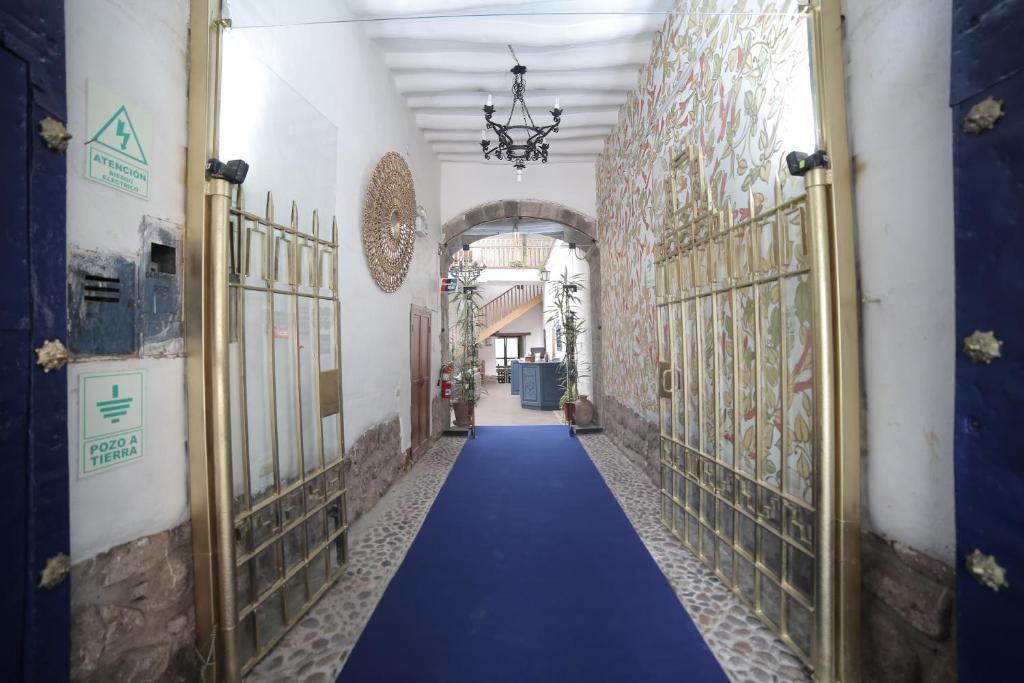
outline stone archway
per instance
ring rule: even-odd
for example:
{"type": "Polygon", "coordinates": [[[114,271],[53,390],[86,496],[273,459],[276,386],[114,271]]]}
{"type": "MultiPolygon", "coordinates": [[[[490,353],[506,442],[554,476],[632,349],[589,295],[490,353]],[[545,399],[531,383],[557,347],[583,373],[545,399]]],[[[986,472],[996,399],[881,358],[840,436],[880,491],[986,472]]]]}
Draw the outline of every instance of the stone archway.
{"type": "Polygon", "coordinates": [[[578,231],[597,241],[596,224],[593,218],[564,205],[548,201],[528,199],[508,199],[488,202],[473,207],[449,219],[442,227],[442,236],[445,244],[467,230],[479,224],[506,218],[524,217],[556,222],[578,231]]]}
{"type": "MultiPolygon", "coordinates": [[[[443,242],[439,250],[441,273],[446,273],[451,262],[451,254],[446,247],[454,239],[475,226],[492,221],[520,217],[557,222],[590,238],[593,244],[586,257],[590,269],[591,337],[591,369],[592,400],[595,406],[595,422],[599,423],[603,400],[602,343],[602,292],[600,251],[595,219],[570,207],[554,202],[532,199],[504,199],[483,203],[468,209],[448,219],[442,226],[443,242]]],[[[448,319],[446,306],[442,306],[442,353],[448,353],[447,333],[448,319]]]]}

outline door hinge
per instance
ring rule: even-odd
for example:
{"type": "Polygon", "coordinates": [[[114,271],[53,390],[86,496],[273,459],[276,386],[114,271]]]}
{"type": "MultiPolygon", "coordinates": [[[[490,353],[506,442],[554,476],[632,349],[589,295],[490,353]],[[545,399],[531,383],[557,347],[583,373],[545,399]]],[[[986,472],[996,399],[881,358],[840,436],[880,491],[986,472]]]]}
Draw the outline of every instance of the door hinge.
{"type": "Polygon", "coordinates": [[[70,572],[70,557],[66,554],[62,552],[49,558],[43,570],[42,570],[38,587],[47,589],[51,589],[63,582],[70,572]]]}
{"type": "Polygon", "coordinates": [[[60,370],[67,362],[69,358],[68,350],[62,342],[58,340],[46,340],[42,345],[35,350],[37,357],[36,363],[43,368],[45,373],[60,370]]]}

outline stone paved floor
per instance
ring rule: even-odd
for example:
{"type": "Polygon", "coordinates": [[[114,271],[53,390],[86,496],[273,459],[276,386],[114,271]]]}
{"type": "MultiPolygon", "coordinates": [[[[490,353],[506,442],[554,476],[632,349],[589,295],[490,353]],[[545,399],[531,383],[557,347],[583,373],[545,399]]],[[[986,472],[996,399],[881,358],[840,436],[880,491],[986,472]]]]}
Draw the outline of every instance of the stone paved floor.
{"type": "Polygon", "coordinates": [[[811,677],[798,658],[731,593],[710,570],[660,523],[660,492],[644,472],[630,460],[605,435],[580,435],[581,441],[650,553],[668,579],[677,595],[730,679],[735,682],[795,682],[810,681],[811,677]]]}
{"type": "MultiPolygon", "coordinates": [[[[304,683],[333,683],[413,539],[463,445],[463,439],[441,438],[369,513],[352,525],[350,537],[351,563],[339,582],[249,675],[247,681],[294,681],[304,683]]],[[[661,568],[730,679],[735,682],[775,682],[810,681],[810,677],[797,658],[695,557],[659,523],[658,489],[605,435],[581,436],[582,443],[648,549],[661,568]]]]}

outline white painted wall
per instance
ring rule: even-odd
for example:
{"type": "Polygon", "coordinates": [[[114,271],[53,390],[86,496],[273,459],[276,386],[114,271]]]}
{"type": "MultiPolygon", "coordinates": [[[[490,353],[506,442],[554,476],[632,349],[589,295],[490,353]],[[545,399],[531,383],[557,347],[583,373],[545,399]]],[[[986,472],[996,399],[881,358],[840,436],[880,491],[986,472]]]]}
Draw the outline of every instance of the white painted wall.
{"type": "MultiPolygon", "coordinates": [[[[187,0],[169,0],[157,3],[125,3],[114,0],[67,0],[65,7],[67,60],[68,130],[74,135],[67,153],[67,239],[69,248],[110,251],[133,257],[140,247],[139,227],[144,214],[184,224],[185,197],[187,0]],[[85,179],[86,80],[98,80],[113,93],[122,95],[153,113],[153,149],[145,151],[151,164],[150,199],[140,199],[85,179]]],[[[134,359],[109,361],[73,361],[68,367],[68,405],[71,559],[75,564],[111,547],[175,526],[188,519],[184,364],[182,358],[134,359]],[[144,458],[86,478],[78,479],[78,376],[83,372],[142,370],[146,373],[144,458]]]]}
{"type": "Polygon", "coordinates": [[[594,164],[589,162],[537,165],[530,165],[524,173],[522,182],[516,182],[513,170],[508,163],[464,163],[446,162],[441,164],[441,206],[442,222],[447,221],[468,209],[486,202],[504,199],[535,199],[559,203],[589,216],[596,215],[596,184],[594,164]]]}
{"type": "Polygon", "coordinates": [[[950,55],[951,13],[949,0],[907,0],[895,4],[884,0],[845,2],[848,61],[849,115],[856,173],[855,202],[862,305],[866,453],[864,471],[866,523],[876,531],[951,563],[954,557],[953,419],[954,415],[954,276],[951,118],[948,104],[950,55]]]}
{"type": "MultiPolygon", "coordinates": [[[[523,313],[519,318],[500,330],[495,334],[520,334],[527,333],[521,338],[520,347],[520,358],[528,354],[531,347],[539,347],[543,345],[544,323],[543,302],[539,302],[536,306],[523,313]]],[[[490,376],[495,376],[497,363],[497,340],[492,336],[489,345],[485,346],[481,354],[485,364],[485,375],[490,376]]]]}
{"type": "MultiPolygon", "coordinates": [[[[346,446],[351,446],[366,429],[397,414],[402,422],[402,448],[411,445],[410,402],[409,316],[411,303],[439,311],[437,244],[440,240],[440,168],[435,156],[415,127],[412,115],[397,92],[381,56],[358,25],[344,24],[237,30],[271,70],[337,128],[337,147],[321,153],[335,160],[336,194],[334,210],[339,225],[343,386],[346,446]],[[391,150],[400,153],[410,166],[416,187],[417,202],[425,207],[429,224],[429,236],[418,237],[408,276],[399,291],[389,295],[374,284],[364,257],[360,232],[363,196],[370,176],[379,158],[391,150]]],[[[440,361],[439,336],[433,340],[432,366],[437,367],[440,361]]],[[[440,332],[440,318],[434,317],[432,329],[440,332]]]]}

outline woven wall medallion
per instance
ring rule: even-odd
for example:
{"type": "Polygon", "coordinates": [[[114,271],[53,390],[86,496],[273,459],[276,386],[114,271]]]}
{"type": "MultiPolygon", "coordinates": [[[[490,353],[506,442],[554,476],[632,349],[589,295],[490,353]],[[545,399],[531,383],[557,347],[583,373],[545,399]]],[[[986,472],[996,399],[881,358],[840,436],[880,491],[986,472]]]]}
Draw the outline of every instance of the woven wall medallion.
{"type": "Polygon", "coordinates": [[[413,252],[415,237],[416,201],[413,179],[409,168],[402,156],[390,151],[379,160],[371,176],[364,199],[362,221],[362,242],[369,269],[378,286],[386,292],[394,292],[400,287],[406,276],[413,252]]]}

